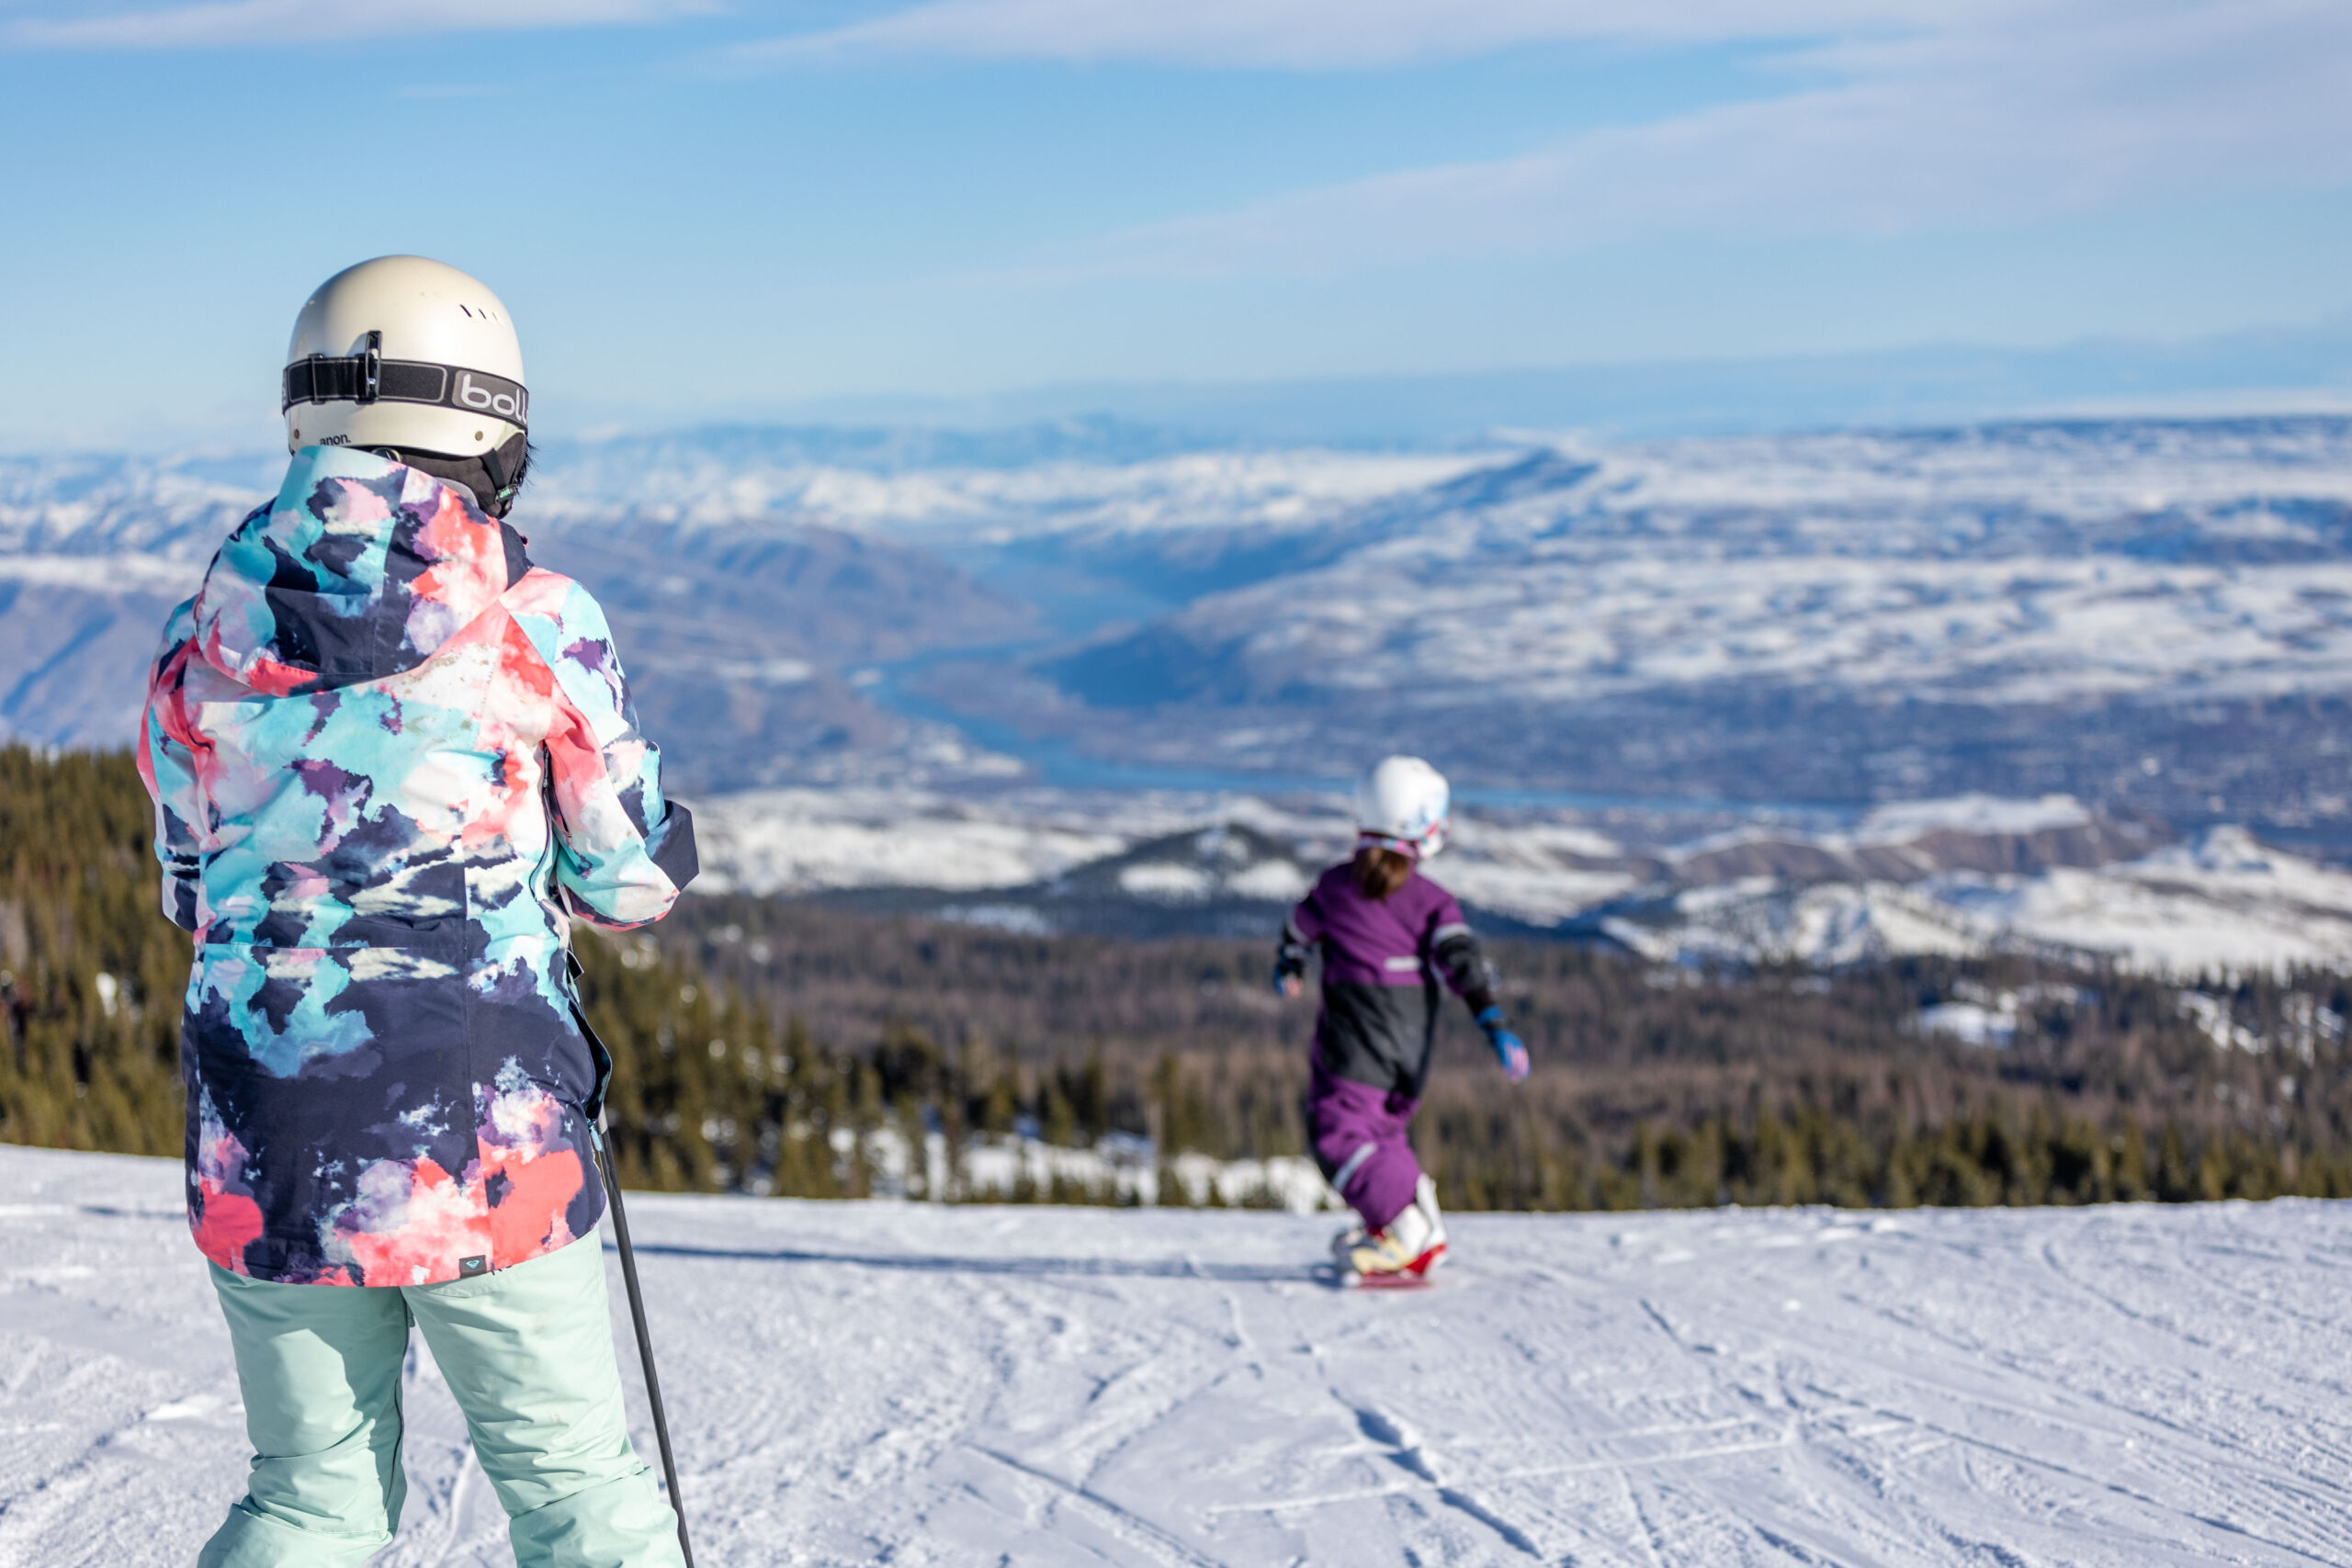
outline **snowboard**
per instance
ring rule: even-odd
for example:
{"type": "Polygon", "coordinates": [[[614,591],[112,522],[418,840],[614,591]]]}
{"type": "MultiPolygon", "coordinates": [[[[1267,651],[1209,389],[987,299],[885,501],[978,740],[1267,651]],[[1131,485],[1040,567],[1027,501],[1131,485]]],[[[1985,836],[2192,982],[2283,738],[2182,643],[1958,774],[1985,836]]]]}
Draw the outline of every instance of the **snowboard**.
{"type": "Polygon", "coordinates": [[[1340,1262],[1333,1265],[1336,1282],[1340,1288],[1384,1291],[1428,1290],[1435,1284],[1435,1270],[1446,1258],[1446,1247],[1442,1243],[1416,1259],[1408,1269],[1393,1272],[1361,1273],[1340,1262]]]}
{"type": "Polygon", "coordinates": [[[1435,1286],[1436,1280],[1432,1275],[1398,1273],[1360,1274],[1351,1270],[1340,1270],[1340,1284],[1342,1289],[1387,1292],[1429,1290],[1435,1286]]]}

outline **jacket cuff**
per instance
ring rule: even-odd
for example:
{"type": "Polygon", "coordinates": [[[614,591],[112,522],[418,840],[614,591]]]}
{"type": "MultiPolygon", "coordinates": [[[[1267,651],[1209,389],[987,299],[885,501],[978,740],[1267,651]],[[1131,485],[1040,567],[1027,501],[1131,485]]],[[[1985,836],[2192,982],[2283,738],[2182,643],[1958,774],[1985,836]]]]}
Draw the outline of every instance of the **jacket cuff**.
{"type": "Polygon", "coordinates": [[[655,867],[663,873],[674,888],[683,891],[700,872],[692,813],[683,802],[669,800],[662,824],[647,844],[649,856],[655,867]]]}

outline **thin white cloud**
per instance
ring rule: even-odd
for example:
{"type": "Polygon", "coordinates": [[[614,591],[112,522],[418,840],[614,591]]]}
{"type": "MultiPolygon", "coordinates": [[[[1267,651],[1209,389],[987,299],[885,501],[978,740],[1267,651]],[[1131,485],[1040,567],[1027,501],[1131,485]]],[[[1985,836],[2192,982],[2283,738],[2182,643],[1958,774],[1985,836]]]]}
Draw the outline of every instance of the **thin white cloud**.
{"type": "Polygon", "coordinates": [[[1511,157],[1394,172],[1118,233],[1061,255],[1037,277],[1335,273],[1379,265],[1558,253],[1668,234],[1867,237],[1979,229],[2156,201],[2352,183],[2352,6],[2273,0],[2053,0],[2034,13],[1979,14],[1914,34],[1828,41],[1802,57],[1835,85],[1586,135],[1511,157]]]}
{"type": "MultiPolygon", "coordinates": [[[[1522,44],[1573,40],[1701,41],[1843,34],[1858,28],[1910,28],[1944,8],[1905,0],[933,0],[886,16],[742,46],[734,52],[745,59],[781,62],[854,55],[907,54],[1091,62],[1115,62],[1308,70],[1376,67],[1487,53],[1522,44]]],[[[1974,0],[1975,13],[1993,17],[2018,8],[2022,0],[1974,0]]]]}
{"type": "Polygon", "coordinates": [[[97,12],[85,5],[68,16],[25,17],[0,24],[0,45],[22,49],[156,50],[288,44],[454,31],[526,30],[654,22],[716,10],[713,0],[211,0],[201,4],[97,12]]]}

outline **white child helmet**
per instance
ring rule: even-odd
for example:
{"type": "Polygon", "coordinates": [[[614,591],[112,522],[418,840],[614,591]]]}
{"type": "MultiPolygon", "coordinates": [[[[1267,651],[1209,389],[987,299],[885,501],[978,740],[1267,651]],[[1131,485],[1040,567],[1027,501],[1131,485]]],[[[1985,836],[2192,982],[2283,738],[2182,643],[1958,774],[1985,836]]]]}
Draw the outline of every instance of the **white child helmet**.
{"type": "Polygon", "coordinates": [[[1428,762],[1417,757],[1398,755],[1385,759],[1363,775],[1355,793],[1354,814],[1359,831],[1372,840],[1409,852],[1423,861],[1438,853],[1444,845],[1450,826],[1450,788],[1444,777],[1428,762]]]}
{"type": "MultiPolygon", "coordinates": [[[[481,283],[454,267],[423,257],[393,254],[360,263],[326,280],[301,308],[289,343],[283,391],[288,450],[330,444],[463,457],[499,451],[527,430],[527,400],[518,341],[504,304],[481,283]]],[[[519,443],[505,468],[519,466],[519,443]]]]}

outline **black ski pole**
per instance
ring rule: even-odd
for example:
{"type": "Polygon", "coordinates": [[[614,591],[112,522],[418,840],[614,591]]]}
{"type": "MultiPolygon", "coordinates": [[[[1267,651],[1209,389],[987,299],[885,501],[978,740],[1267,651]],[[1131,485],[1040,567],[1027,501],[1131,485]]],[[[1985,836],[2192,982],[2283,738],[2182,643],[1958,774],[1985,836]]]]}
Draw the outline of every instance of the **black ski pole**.
{"type": "Polygon", "coordinates": [[[677,1472],[655,1364],[620,1185],[600,1112],[594,1124],[594,1146],[609,1197],[618,1250],[661,1458],[686,1568],[693,1568],[693,1559],[679,1487],[677,1472]]]}

